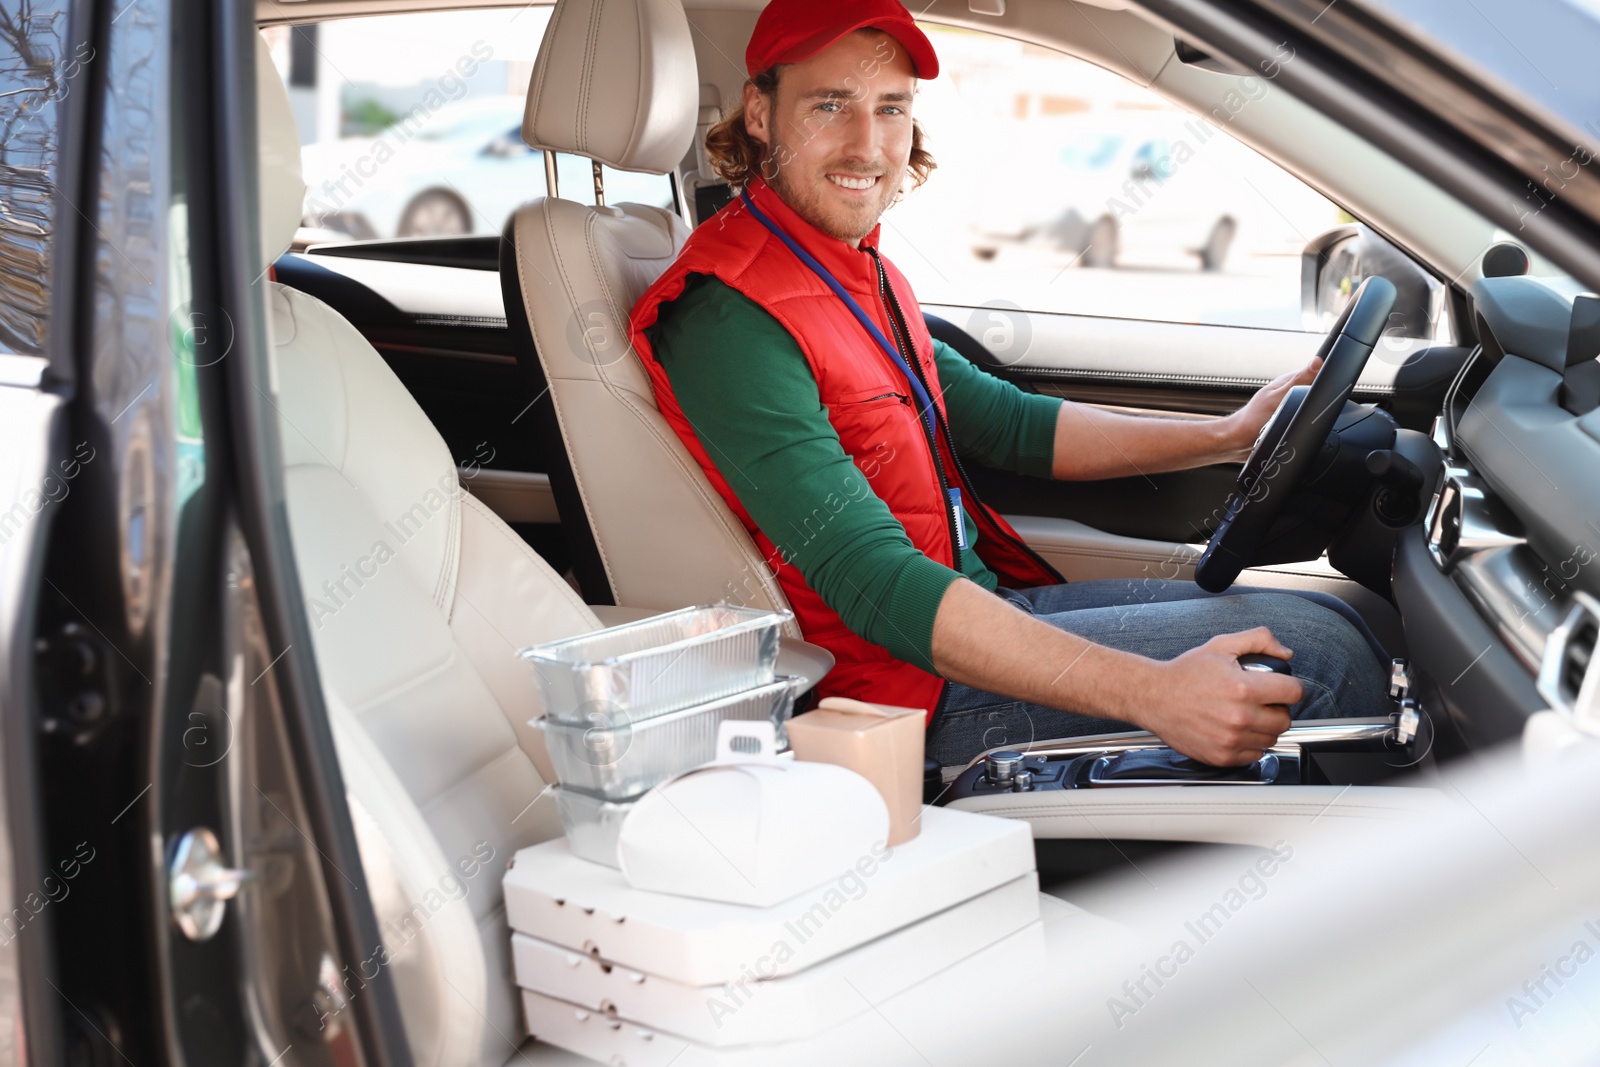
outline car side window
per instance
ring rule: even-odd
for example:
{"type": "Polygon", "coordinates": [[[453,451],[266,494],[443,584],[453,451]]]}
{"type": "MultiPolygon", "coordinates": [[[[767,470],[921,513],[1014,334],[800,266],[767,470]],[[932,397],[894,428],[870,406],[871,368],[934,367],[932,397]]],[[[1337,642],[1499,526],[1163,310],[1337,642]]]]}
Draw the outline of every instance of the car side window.
{"type": "Polygon", "coordinates": [[[47,356],[54,238],[57,226],[57,173],[60,149],[60,119],[63,103],[95,53],[88,41],[69,41],[69,4],[63,0],[39,0],[22,8],[25,18],[0,17],[0,353],[33,356],[47,356]]]}
{"type": "MultiPolygon", "coordinates": [[[[1029,311],[1293,330],[1314,328],[1302,308],[1301,254],[1318,235],[1354,220],[1306,184],[1229,135],[1226,126],[1238,110],[1195,116],[1119,75],[1053,50],[990,34],[924,25],[941,57],[941,77],[921,83],[913,108],[938,166],[924,186],[910,193],[885,215],[881,242],[926,304],[1011,307],[1029,311]]],[[[1238,109],[1280,90],[1267,78],[1242,78],[1238,109]]]]}
{"type": "MultiPolygon", "coordinates": [[[[307,191],[299,243],[499,233],[517,206],[547,193],[544,154],[521,141],[521,126],[527,88],[551,9],[533,7],[401,14],[268,28],[265,35],[289,91],[302,143],[302,165],[307,191]]],[[[607,203],[636,202],[672,209],[676,200],[670,177],[619,172],[606,167],[602,172],[607,203]]],[[[595,201],[591,161],[562,153],[557,159],[558,192],[564,198],[591,204],[595,201]]]]}

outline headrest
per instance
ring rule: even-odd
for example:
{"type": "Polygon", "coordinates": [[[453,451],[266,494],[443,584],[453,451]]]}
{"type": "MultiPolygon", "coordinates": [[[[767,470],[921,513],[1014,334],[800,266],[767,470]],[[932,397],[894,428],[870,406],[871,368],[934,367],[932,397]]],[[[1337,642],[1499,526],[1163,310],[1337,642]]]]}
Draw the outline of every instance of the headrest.
{"type": "Polygon", "coordinates": [[[622,170],[662,174],[673,170],[688,150],[694,134],[699,100],[698,76],[689,24],[680,0],[559,0],[553,11],[531,76],[523,129],[524,142],[537,149],[578,154],[622,170]]]}
{"type": "Polygon", "coordinates": [[[256,67],[258,158],[262,266],[268,266],[289,248],[301,220],[306,188],[301,171],[301,147],[287,89],[276,68],[265,40],[258,33],[256,67]]]}

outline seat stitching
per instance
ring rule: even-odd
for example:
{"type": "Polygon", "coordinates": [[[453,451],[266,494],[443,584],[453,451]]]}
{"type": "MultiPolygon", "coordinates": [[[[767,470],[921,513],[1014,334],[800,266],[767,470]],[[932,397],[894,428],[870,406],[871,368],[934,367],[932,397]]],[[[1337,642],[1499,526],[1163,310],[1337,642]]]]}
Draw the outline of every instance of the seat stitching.
{"type": "MultiPolygon", "coordinates": [[[[543,567],[549,567],[548,563],[501,521],[492,521],[489,526],[516,551],[521,553],[526,559],[543,567]]],[[[566,581],[561,580],[551,585],[567,602],[568,606],[575,608],[582,617],[593,618],[593,613],[566,581]]],[[[468,507],[482,513],[485,518],[499,519],[495,512],[480,500],[467,492],[463,494],[468,507]]],[[[453,615],[453,601],[451,616],[447,616],[447,622],[453,615]]]]}
{"type": "Polygon", "coordinates": [[[594,0],[591,9],[588,30],[585,40],[585,50],[579,78],[580,96],[578,106],[574,113],[573,142],[579,153],[587,154],[589,146],[586,134],[588,122],[590,95],[596,72],[594,60],[599,36],[604,0],[594,0]]]}
{"type": "MultiPolygon", "coordinates": [[[[323,455],[308,436],[291,422],[290,424],[325,461],[326,465],[336,470],[349,481],[343,470],[348,457],[350,429],[349,384],[344,372],[342,347],[334,337],[328,324],[335,316],[340,321],[346,321],[337,311],[320,299],[278,282],[271,282],[284,293],[296,328],[295,338],[281,347],[294,343],[304,344],[300,337],[304,324],[295,308],[296,302],[302,300],[327,312],[329,317],[310,315],[311,325],[319,326],[324,336],[325,346],[323,350],[342,354],[331,361],[338,377],[342,404],[344,409],[337,461],[323,455]]],[[[281,401],[273,405],[281,419],[289,421],[282,413],[281,401]]]]}
{"type": "MultiPolygon", "coordinates": [[[[774,607],[787,607],[787,599],[776,582],[766,574],[767,568],[753,566],[760,558],[741,523],[731,522],[731,509],[724,515],[726,504],[718,494],[713,501],[697,463],[691,470],[669,445],[667,439],[645,415],[630,395],[611,382],[603,369],[597,367],[600,380],[610,393],[634,415],[688,480],[690,486],[722,531],[725,541],[745,563],[745,569],[754,573],[774,607]]],[[[547,198],[531,205],[526,210],[531,219],[535,211],[542,213],[546,249],[555,262],[569,306],[576,305],[575,295],[566,281],[568,275],[561,246],[554,236],[555,210],[561,211],[547,198]]],[[[524,216],[520,212],[514,230],[517,237],[519,291],[523,294],[525,312],[542,363],[544,350],[538,339],[538,328],[532,315],[528,314],[527,281],[521,265],[526,257],[521,238],[524,216]]],[[[575,453],[549,369],[545,362],[547,380],[551,382],[550,395],[557,417],[557,428],[569,458],[575,453]]],[[[584,226],[591,267],[600,261],[593,231],[600,214],[591,208],[573,205],[586,213],[584,226]]],[[[593,530],[595,509],[583,475],[577,464],[572,464],[574,478],[593,530]]],[[[597,535],[594,539],[608,581],[615,591],[619,583],[616,569],[612,565],[603,539],[597,535]]],[[[616,303],[607,277],[603,271],[593,270],[604,295],[609,313],[617,320],[616,303]]],[[[659,209],[651,209],[661,218],[673,218],[659,209]]],[[[671,243],[678,243],[674,232],[671,243]]]]}
{"type": "MultiPolygon", "coordinates": [[[[525,121],[530,118],[537,125],[538,116],[543,104],[544,87],[552,61],[539,65],[536,60],[537,84],[531,98],[530,114],[525,115],[525,121]]],[[[553,48],[553,44],[559,37],[559,26],[566,12],[565,5],[558,4],[554,10],[544,39],[541,43],[540,53],[545,53],[546,48],[553,48]]],[[[542,141],[534,130],[535,138],[542,141]]]]}
{"type": "Polygon", "coordinates": [[[648,43],[652,39],[646,23],[643,4],[634,5],[637,38],[640,43],[640,75],[636,88],[634,120],[623,158],[630,160],[643,142],[645,131],[648,127],[651,87],[649,80],[650,71],[647,66],[653,61],[654,55],[648,43]]]}
{"type": "MultiPolygon", "coordinates": [[[[526,295],[526,286],[521,267],[523,257],[520,238],[520,227],[516,227],[519,272],[519,289],[524,293],[524,313],[534,339],[535,355],[544,367],[547,384],[547,392],[556,415],[556,426],[567,454],[575,483],[585,510],[585,519],[594,531],[594,509],[583,477],[577,464],[570,462],[574,452],[556,394],[555,381],[543,354],[545,350],[538,337],[538,328],[533,315],[529,313],[530,304],[526,295]]],[[[555,240],[552,200],[547,198],[532,205],[529,211],[542,213],[547,248],[555,264],[569,308],[576,306],[575,294],[568,283],[559,243],[555,240]]],[[[601,538],[597,536],[593,538],[609,586],[614,591],[617,585],[616,576],[601,538]]]]}
{"type": "Polygon", "coordinates": [[[404,679],[390,688],[379,693],[358,704],[349,705],[351,711],[359,719],[364,718],[364,713],[388,701],[426,681],[433,679],[448,670],[457,660],[457,650],[452,646],[442,661],[404,679]]]}
{"type": "MultiPolygon", "coordinates": [[[[560,260],[549,222],[551,206],[558,198],[546,197],[535,201],[518,210],[513,223],[513,248],[516,255],[518,289],[523,303],[523,316],[529,328],[535,356],[541,362],[547,383],[545,394],[549,396],[557,417],[556,426],[570,457],[570,451],[555,396],[554,382],[544,356],[545,347],[541,341],[539,324],[531,311],[527,277],[523,267],[525,260],[548,284],[552,284],[532,262],[531,244],[523,240],[524,227],[537,224],[541,215],[545,221],[547,244],[559,269],[560,260]]],[[[590,510],[587,495],[577,469],[573,466],[572,475],[586,514],[590,510]]],[[[596,540],[596,546],[608,584],[614,584],[610,566],[603,547],[596,540]]],[[[572,304],[572,294],[565,290],[568,304],[572,304]]],[[[534,403],[543,398],[536,397],[534,403]]]]}
{"type": "MultiPolygon", "coordinates": [[[[291,289],[289,293],[320,305],[330,317],[312,316],[324,336],[326,350],[339,354],[331,362],[340,382],[340,394],[344,409],[338,464],[330,463],[351,487],[370,504],[372,500],[370,495],[356,486],[345,470],[349,459],[352,419],[350,406],[351,388],[345,369],[346,346],[334,334],[334,323],[344,323],[354,336],[350,343],[354,345],[366,345],[375,357],[377,351],[340,313],[316,297],[291,289]]],[[[437,609],[443,610],[449,572],[457,558],[455,551],[456,534],[459,520],[455,513],[457,503],[449,501],[451,520],[446,527],[446,537],[439,576],[432,597],[437,609]]],[[[296,315],[297,333],[300,325],[296,315]]]]}
{"type": "Polygon", "coordinates": [[[433,599],[438,610],[448,619],[452,599],[450,595],[455,585],[454,578],[459,574],[460,542],[460,506],[459,501],[465,490],[460,488],[458,472],[456,478],[457,492],[450,495],[448,502],[448,519],[446,527],[446,540],[433,599]]]}
{"type": "Polygon", "coordinates": [[[471,784],[498,765],[515,757],[521,757],[531,769],[532,765],[518,743],[514,742],[498,754],[464,772],[452,781],[447,783],[435,794],[427,800],[416,800],[417,806],[425,815],[458,791],[471,784]]]}
{"type": "MultiPolygon", "coordinates": [[[[777,607],[787,607],[787,600],[777,583],[765,574],[768,568],[755,550],[749,533],[736,519],[721,496],[713,490],[698,462],[688,465],[671,446],[670,442],[682,443],[674,432],[669,438],[649,416],[651,410],[665,423],[658,409],[647,409],[636,400],[631,390],[624,389],[611,380],[605,369],[597,367],[601,381],[615,400],[628,409],[678,468],[724,534],[727,543],[745,563],[746,570],[754,570],[760,583],[777,607]],[[758,568],[752,566],[759,561],[763,565],[758,568]]],[[[614,320],[629,321],[629,316],[619,316],[609,277],[602,269],[593,271],[598,278],[607,307],[614,320]]],[[[592,214],[586,224],[585,235],[591,265],[597,267],[602,262],[595,236],[599,214],[592,214]]],[[[669,214],[661,209],[650,209],[665,217],[669,214]]],[[[632,347],[630,330],[629,352],[632,347]]]]}

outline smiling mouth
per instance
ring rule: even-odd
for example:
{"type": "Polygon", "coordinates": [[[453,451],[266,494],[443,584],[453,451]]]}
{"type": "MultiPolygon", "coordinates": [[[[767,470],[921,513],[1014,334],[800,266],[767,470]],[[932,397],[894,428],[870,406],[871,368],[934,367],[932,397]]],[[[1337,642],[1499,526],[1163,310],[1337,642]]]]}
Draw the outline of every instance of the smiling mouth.
{"type": "Polygon", "coordinates": [[[860,176],[833,174],[828,174],[827,177],[830,182],[842,188],[857,191],[863,191],[873,188],[879,180],[879,176],[860,176]]]}

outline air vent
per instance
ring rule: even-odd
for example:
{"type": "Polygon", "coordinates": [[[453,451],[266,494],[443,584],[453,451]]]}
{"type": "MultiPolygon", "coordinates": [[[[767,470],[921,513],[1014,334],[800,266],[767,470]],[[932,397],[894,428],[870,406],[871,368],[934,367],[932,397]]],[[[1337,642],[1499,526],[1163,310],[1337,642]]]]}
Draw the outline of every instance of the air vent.
{"type": "Polygon", "coordinates": [[[1562,655],[1557,682],[1557,691],[1569,707],[1576,705],[1596,644],[1597,628],[1595,620],[1590,617],[1584,617],[1577,628],[1569,637],[1562,655]]]}
{"type": "Polygon", "coordinates": [[[1585,729],[1600,729],[1600,703],[1596,699],[1596,691],[1600,686],[1600,671],[1591,673],[1590,669],[1600,637],[1600,604],[1585,593],[1574,593],[1574,602],[1566,617],[1550,634],[1545,649],[1538,680],[1538,690],[1554,709],[1572,714],[1585,729]]]}

